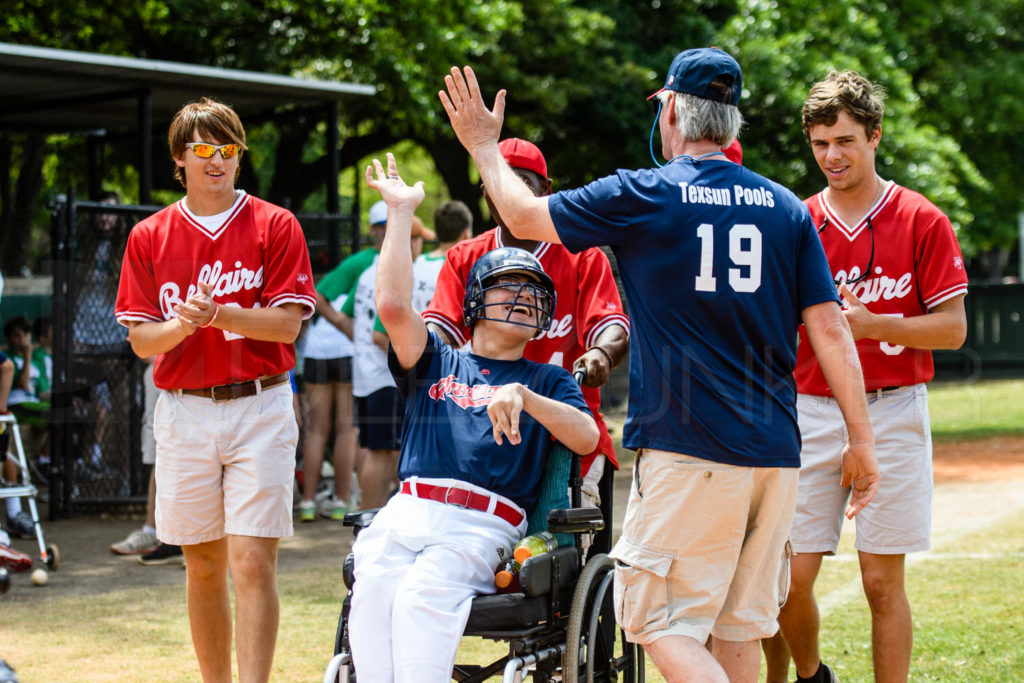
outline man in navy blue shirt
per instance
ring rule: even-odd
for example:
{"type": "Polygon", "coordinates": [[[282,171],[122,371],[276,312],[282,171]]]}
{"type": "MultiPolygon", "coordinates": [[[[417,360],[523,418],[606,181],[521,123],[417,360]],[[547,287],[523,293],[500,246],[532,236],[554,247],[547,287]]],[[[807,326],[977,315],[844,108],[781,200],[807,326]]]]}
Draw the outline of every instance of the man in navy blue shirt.
{"type": "Polygon", "coordinates": [[[728,160],[721,150],[739,134],[742,75],[738,63],[720,49],[696,49],[677,54],[658,98],[662,153],[669,163],[651,170],[621,171],[579,189],[534,198],[502,159],[497,147],[504,112],[505,92],[499,91],[492,110],[484,103],[473,70],[452,68],[440,97],[460,141],[472,156],[495,204],[516,237],[562,243],[571,251],[608,244],[617,258],[635,330],[630,352],[629,416],[623,433],[624,446],[638,450],[622,536],[615,548],[617,618],[631,640],[641,643],[665,676],[710,681],[756,681],[760,662],[758,640],[775,633],[789,530],[793,516],[800,448],[793,382],[797,329],[803,321],[850,430],[842,478],[853,487],[847,515],[856,515],[877,490],[877,467],[860,366],[823,251],[805,206],[787,189],[728,160]],[[703,647],[710,634],[713,655],[703,647]]]}
{"type": "Polygon", "coordinates": [[[387,174],[378,160],[367,171],[367,182],[388,203],[387,230],[379,260],[376,293],[377,313],[390,338],[389,367],[406,404],[399,464],[400,489],[353,544],[356,583],[349,622],[354,664],[361,683],[380,681],[449,681],[459,642],[475,595],[494,592],[494,570],[526,531],[526,512],[537,500],[546,453],[553,437],[578,454],[592,452],[600,434],[577,384],[563,367],[523,360],[525,343],[548,327],[554,307],[554,285],[532,253],[516,248],[496,249],[481,256],[469,273],[463,309],[466,326],[472,330],[472,352],[464,353],[449,347],[430,331],[412,304],[413,266],[409,246],[413,212],[425,196],[421,182],[409,187],[399,177],[393,155],[387,154],[387,174]]]}

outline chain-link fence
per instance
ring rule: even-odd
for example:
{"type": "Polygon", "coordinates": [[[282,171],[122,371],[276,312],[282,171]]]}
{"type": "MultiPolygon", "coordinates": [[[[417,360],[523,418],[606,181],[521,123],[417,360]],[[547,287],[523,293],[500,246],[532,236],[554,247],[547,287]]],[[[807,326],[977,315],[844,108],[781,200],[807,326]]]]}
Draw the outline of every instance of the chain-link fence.
{"type": "MultiPolygon", "coordinates": [[[[77,200],[73,193],[55,203],[52,215],[52,247],[54,256],[53,343],[53,377],[51,426],[50,517],[71,515],[76,508],[145,505],[148,483],[148,468],[142,464],[140,440],[144,398],[142,379],[145,363],[134,355],[127,341],[127,330],[115,320],[114,311],[120,271],[128,235],[133,225],[162,207],[132,206],[77,200]]],[[[307,214],[298,216],[310,248],[315,273],[327,270],[358,245],[356,218],[346,215],[307,214]]]]}

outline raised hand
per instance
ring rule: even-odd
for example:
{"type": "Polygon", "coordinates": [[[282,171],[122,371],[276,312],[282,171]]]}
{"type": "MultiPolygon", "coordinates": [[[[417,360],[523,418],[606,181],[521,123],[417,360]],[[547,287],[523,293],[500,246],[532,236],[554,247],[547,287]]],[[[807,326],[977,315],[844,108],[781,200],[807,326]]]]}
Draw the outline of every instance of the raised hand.
{"type": "Polygon", "coordinates": [[[445,76],[446,91],[440,91],[439,96],[457,137],[466,150],[472,155],[479,146],[490,144],[497,144],[502,127],[505,105],[506,92],[503,88],[496,95],[493,108],[489,109],[484,102],[475,74],[470,66],[461,69],[452,66],[450,75],[445,76]]]}
{"type": "Polygon", "coordinates": [[[388,152],[386,156],[387,170],[377,158],[373,159],[372,166],[368,165],[365,172],[366,182],[369,187],[378,191],[383,199],[392,208],[408,207],[414,209],[423,201],[425,194],[423,181],[419,181],[411,186],[407,185],[399,175],[396,161],[392,153],[388,152]]]}

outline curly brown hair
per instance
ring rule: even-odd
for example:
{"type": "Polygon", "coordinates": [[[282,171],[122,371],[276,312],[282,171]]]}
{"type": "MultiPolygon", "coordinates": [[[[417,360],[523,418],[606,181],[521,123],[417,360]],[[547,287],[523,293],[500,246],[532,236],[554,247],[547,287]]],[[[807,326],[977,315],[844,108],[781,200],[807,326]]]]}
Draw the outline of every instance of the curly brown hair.
{"type": "Polygon", "coordinates": [[[802,125],[805,136],[809,137],[809,131],[813,126],[821,124],[831,126],[835,124],[841,111],[845,111],[863,126],[868,138],[879,128],[885,111],[884,102],[885,93],[881,86],[873,83],[853,70],[841,72],[831,71],[825,79],[814,84],[811,88],[802,109],[802,125]]]}
{"type": "MultiPolygon", "coordinates": [[[[176,159],[181,157],[185,152],[187,143],[192,141],[193,134],[197,132],[205,140],[219,144],[239,144],[242,150],[246,150],[246,136],[244,128],[237,114],[230,106],[209,98],[204,97],[196,101],[187,103],[181,107],[174,117],[169,128],[168,139],[171,155],[176,159]]],[[[185,174],[182,168],[175,164],[174,177],[187,189],[185,174]]],[[[240,170],[240,164],[236,172],[235,181],[237,181],[240,170]]]]}

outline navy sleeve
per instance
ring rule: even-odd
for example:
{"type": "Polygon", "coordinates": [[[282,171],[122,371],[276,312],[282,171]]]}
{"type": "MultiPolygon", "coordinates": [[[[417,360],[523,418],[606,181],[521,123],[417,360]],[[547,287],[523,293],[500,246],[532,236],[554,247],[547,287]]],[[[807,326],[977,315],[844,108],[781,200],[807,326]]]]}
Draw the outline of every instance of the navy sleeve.
{"type": "Polygon", "coordinates": [[[821,241],[816,232],[808,210],[804,205],[802,219],[800,223],[801,235],[797,267],[798,304],[801,311],[811,306],[829,301],[841,303],[821,241]]]}
{"type": "Polygon", "coordinates": [[[581,390],[570,373],[562,367],[545,364],[538,364],[537,373],[544,373],[543,378],[538,377],[536,392],[552,399],[580,409],[590,415],[591,411],[587,405],[581,390]]]}
{"type": "Polygon", "coordinates": [[[402,367],[390,344],[388,348],[388,367],[398,390],[403,399],[407,399],[415,390],[419,380],[428,375],[431,365],[442,351],[441,349],[445,346],[434,332],[428,332],[428,338],[422,354],[414,366],[407,370],[402,367]]]}
{"type": "Polygon", "coordinates": [[[594,246],[617,246],[629,234],[627,230],[634,214],[631,197],[620,175],[616,174],[594,181],[581,188],[559,192],[549,198],[549,211],[560,240],[570,252],[577,253],[594,246]]]}

